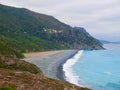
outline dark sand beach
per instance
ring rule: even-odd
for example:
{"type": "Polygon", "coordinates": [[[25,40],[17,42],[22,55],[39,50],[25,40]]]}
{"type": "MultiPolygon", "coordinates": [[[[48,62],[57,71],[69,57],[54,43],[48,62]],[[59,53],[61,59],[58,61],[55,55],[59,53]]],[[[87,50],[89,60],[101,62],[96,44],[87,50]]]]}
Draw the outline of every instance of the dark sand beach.
{"type": "Polygon", "coordinates": [[[72,57],[76,54],[78,50],[57,50],[59,51],[55,51],[41,52],[37,52],[24,54],[26,58],[25,57],[25,61],[31,62],[32,63],[36,65],[43,71],[44,75],[46,75],[48,77],[60,80],[65,81],[64,73],[62,67],[62,66],[66,61],[67,60],[72,57]]]}

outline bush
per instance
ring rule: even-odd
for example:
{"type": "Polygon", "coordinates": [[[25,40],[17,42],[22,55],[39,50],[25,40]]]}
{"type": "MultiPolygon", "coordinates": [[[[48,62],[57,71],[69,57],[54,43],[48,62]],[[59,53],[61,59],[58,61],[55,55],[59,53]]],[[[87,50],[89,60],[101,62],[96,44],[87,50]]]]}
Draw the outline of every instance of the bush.
{"type": "Polygon", "coordinates": [[[4,86],[0,88],[0,90],[15,90],[15,88],[10,86],[4,86]]]}

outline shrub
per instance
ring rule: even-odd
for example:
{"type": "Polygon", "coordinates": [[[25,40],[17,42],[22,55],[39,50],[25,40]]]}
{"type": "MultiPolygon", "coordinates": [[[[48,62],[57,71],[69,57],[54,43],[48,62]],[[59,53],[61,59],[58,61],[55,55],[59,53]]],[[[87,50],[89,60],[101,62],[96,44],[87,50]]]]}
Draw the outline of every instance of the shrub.
{"type": "Polygon", "coordinates": [[[0,90],[15,90],[15,88],[10,86],[4,86],[0,88],[0,90]]]}

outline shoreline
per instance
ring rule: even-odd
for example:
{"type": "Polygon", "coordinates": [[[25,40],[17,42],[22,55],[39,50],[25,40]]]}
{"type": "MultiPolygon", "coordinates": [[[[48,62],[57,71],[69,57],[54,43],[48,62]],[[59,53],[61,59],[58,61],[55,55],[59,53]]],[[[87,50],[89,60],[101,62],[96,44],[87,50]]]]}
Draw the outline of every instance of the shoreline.
{"type": "Polygon", "coordinates": [[[66,80],[65,72],[63,70],[63,65],[71,58],[80,50],[78,50],[75,52],[67,58],[65,58],[63,62],[59,64],[58,69],[59,72],[57,72],[57,76],[60,80],[69,82],[66,80]]]}
{"type": "Polygon", "coordinates": [[[74,56],[79,50],[59,50],[57,51],[53,51],[43,52],[39,52],[24,54],[26,58],[24,60],[32,63],[36,65],[41,69],[45,76],[47,76],[47,77],[63,81],[68,82],[66,79],[65,74],[63,70],[63,66],[66,62],[66,61],[74,56]]]}
{"type": "Polygon", "coordinates": [[[71,83],[77,85],[81,87],[85,87],[82,85],[80,85],[78,81],[80,79],[72,72],[74,72],[72,68],[73,65],[78,61],[81,56],[83,52],[83,50],[81,50],[77,52],[72,58],[68,59],[66,63],[63,65],[63,71],[65,72],[66,80],[71,83]]]}

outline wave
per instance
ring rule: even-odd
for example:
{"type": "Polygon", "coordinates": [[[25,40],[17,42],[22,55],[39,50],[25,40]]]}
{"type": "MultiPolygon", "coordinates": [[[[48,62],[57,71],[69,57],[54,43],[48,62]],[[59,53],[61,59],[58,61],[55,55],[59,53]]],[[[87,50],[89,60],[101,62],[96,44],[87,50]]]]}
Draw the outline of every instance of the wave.
{"type": "Polygon", "coordinates": [[[73,71],[72,66],[78,61],[81,56],[83,52],[83,50],[81,50],[77,52],[78,53],[74,55],[76,56],[74,56],[66,61],[67,62],[63,65],[63,69],[65,76],[66,81],[67,81],[74,84],[81,86],[83,86],[78,83],[79,77],[75,75],[75,73],[73,71]]]}

